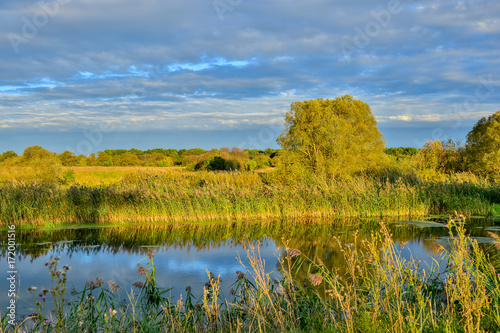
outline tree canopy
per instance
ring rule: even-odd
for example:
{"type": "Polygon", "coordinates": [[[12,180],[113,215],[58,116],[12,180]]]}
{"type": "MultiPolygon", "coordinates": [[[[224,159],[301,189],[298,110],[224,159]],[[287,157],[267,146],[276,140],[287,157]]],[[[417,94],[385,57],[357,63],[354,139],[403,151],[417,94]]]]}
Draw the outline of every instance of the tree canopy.
{"type": "Polygon", "coordinates": [[[285,124],[286,128],[277,140],[285,150],[297,153],[303,165],[318,175],[337,176],[346,173],[357,172],[374,166],[381,159],[384,149],[384,142],[382,138],[382,134],[378,131],[376,121],[368,104],[347,95],[332,100],[320,98],[315,100],[307,100],[303,102],[295,102],[291,104],[291,110],[285,115],[285,124]]]}
{"type": "Polygon", "coordinates": [[[471,171],[493,178],[500,179],[500,111],[498,111],[487,118],[481,118],[467,135],[466,150],[467,162],[471,171]]]}

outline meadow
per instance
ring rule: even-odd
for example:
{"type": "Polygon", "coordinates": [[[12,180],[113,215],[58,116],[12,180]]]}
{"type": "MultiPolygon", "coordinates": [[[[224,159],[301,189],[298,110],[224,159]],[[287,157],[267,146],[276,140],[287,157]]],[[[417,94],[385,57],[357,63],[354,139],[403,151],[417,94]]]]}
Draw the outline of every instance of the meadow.
{"type": "Polygon", "coordinates": [[[276,170],[260,171],[202,171],[190,172],[178,167],[168,168],[104,167],[76,167],[68,168],[58,171],[63,175],[60,182],[43,182],[22,178],[31,173],[36,180],[38,170],[27,167],[13,167],[0,173],[4,175],[3,184],[0,188],[0,220],[1,224],[36,225],[67,223],[103,223],[199,221],[283,218],[305,216],[352,217],[387,216],[425,216],[431,214],[451,214],[455,211],[460,211],[467,215],[499,215],[500,193],[499,184],[469,176],[448,177],[445,181],[425,181],[407,176],[378,177],[363,175],[342,179],[323,179],[312,176],[303,177],[291,183],[283,182],[276,170]]]}

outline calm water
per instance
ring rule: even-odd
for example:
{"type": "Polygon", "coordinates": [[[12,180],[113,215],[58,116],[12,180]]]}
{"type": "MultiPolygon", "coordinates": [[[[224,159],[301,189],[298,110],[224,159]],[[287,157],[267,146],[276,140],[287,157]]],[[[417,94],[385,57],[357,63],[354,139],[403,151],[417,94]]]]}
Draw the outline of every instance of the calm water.
{"type": "MultiPolygon", "coordinates": [[[[264,223],[251,222],[172,225],[101,227],[84,227],[29,231],[16,229],[16,268],[18,272],[18,288],[20,300],[17,306],[18,314],[32,314],[31,297],[26,288],[33,286],[50,288],[51,284],[50,275],[45,265],[51,256],[60,256],[60,266],[71,265],[68,275],[68,287],[74,286],[77,291],[82,290],[86,281],[98,277],[118,283],[121,287],[121,297],[126,298],[125,288],[129,293],[132,283],[144,280],[137,272],[137,263],[146,256],[148,249],[154,249],[158,285],[167,288],[174,287],[170,295],[175,299],[185,292],[186,286],[190,286],[196,297],[203,295],[203,285],[208,281],[207,270],[222,278],[221,292],[229,297],[229,291],[236,278],[236,270],[247,271],[237,260],[238,255],[242,258],[243,264],[247,264],[245,248],[249,245],[259,246],[267,271],[278,277],[279,257],[283,255],[285,242],[291,248],[298,248],[311,259],[320,259],[329,267],[341,269],[346,266],[333,235],[339,237],[342,242],[353,242],[354,234],[358,230],[358,240],[370,238],[372,232],[380,231],[379,220],[343,221],[328,220],[316,221],[272,221],[264,223]]],[[[427,227],[395,221],[384,220],[393,234],[394,240],[403,248],[402,253],[407,258],[414,257],[430,265],[439,256],[434,250],[436,241],[446,245],[447,229],[439,226],[427,227]]],[[[488,241],[488,231],[500,233],[495,221],[477,218],[467,225],[467,230],[481,241],[488,241]]],[[[1,278],[0,283],[0,307],[2,314],[9,301],[6,292],[9,288],[6,278],[1,278]]],[[[0,234],[2,241],[0,259],[3,274],[7,277],[6,246],[7,232],[3,230],[0,234]]]]}

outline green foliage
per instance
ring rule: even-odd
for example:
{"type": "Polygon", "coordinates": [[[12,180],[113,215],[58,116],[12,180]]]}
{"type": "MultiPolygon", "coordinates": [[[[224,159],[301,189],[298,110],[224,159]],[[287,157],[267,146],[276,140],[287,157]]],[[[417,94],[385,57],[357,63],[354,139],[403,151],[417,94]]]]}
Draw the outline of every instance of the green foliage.
{"type": "Polygon", "coordinates": [[[258,168],[265,168],[271,166],[271,158],[276,154],[276,150],[272,149],[260,150],[245,150],[235,147],[232,148],[224,147],[220,150],[214,149],[208,152],[200,148],[175,150],[158,148],[143,151],[138,149],[133,148],[128,150],[124,149],[107,149],[103,151],[99,151],[97,154],[93,153],[88,156],[83,155],[77,156],[73,152],[65,151],[60,154],[52,153],[45,149],[39,146],[28,147],[23,157],[18,157],[16,153],[12,151],[4,152],[0,157],[0,162],[2,166],[11,166],[20,165],[29,166],[31,162],[36,159],[50,159],[54,163],[67,167],[80,166],[143,166],[152,167],[189,166],[189,170],[194,170],[197,164],[202,164],[207,157],[216,155],[225,160],[224,167],[222,167],[222,163],[212,165],[207,168],[198,166],[197,170],[242,170],[247,168],[247,162],[254,158],[258,168]]]}
{"type": "Polygon", "coordinates": [[[220,151],[216,149],[211,150],[211,151],[204,154],[196,157],[196,162],[191,163],[190,170],[195,170],[199,171],[203,170],[214,171],[234,171],[245,170],[246,166],[245,160],[248,160],[248,153],[243,151],[240,149],[233,149],[233,151],[226,147],[222,147],[220,151]]]}
{"type": "Polygon", "coordinates": [[[208,156],[207,158],[197,163],[195,167],[195,170],[227,170],[227,161],[223,158],[219,156],[208,156]]]}
{"type": "Polygon", "coordinates": [[[101,151],[99,151],[97,157],[97,165],[104,166],[112,166],[113,164],[112,156],[105,152],[101,151]]]}
{"type": "Polygon", "coordinates": [[[277,141],[287,152],[296,152],[298,157],[304,166],[313,172],[321,176],[336,177],[343,174],[351,174],[371,168],[377,165],[382,157],[384,146],[381,133],[377,129],[376,121],[368,105],[361,101],[354,99],[348,95],[333,99],[318,99],[292,103],[291,109],[285,116],[286,129],[280,136],[277,141]]]}
{"type": "Polygon", "coordinates": [[[53,184],[8,183],[0,188],[0,224],[20,224],[27,223],[42,224],[48,221],[59,222],[88,222],[171,221],[236,219],[307,216],[335,216],[340,217],[393,215],[418,216],[433,213],[450,213],[458,209],[470,215],[487,215],[494,212],[493,204],[500,204],[500,189],[498,184],[483,182],[472,183],[471,178],[455,179],[446,183],[430,182],[416,182],[411,178],[395,178],[388,180],[382,178],[356,177],[346,180],[322,179],[312,174],[298,164],[286,163],[289,172],[281,173],[283,169],[267,172],[262,175],[252,172],[215,172],[199,171],[195,173],[174,171],[159,173],[134,172],[116,184],[89,186],[74,184],[69,188],[53,184]]]}
{"type": "Polygon", "coordinates": [[[417,164],[417,169],[426,172],[426,178],[430,178],[436,174],[450,174],[463,171],[463,149],[458,145],[460,144],[453,142],[451,139],[445,142],[439,140],[429,141],[426,143],[415,157],[417,164]]]}
{"type": "Polygon", "coordinates": [[[248,171],[252,171],[256,169],[258,166],[257,162],[255,160],[251,160],[246,163],[246,168],[248,171]]]}
{"type": "Polygon", "coordinates": [[[139,166],[143,164],[143,163],[138,157],[138,156],[130,152],[126,152],[126,153],[118,155],[112,156],[113,166],[139,166]]]}
{"type": "Polygon", "coordinates": [[[9,159],[12,159],[18,157],[17,153],[16,153],[13,151],[7,151],[0,155],[0,163],[1,163],[9,159]]]}
{"type": "Polygon", "coordinates": [[[299,152],[295,151],[286,151],[282,150],[275,158],[275,165],[277,169],[275,172],[265,174],[263,177],[264,181],[269,184],[278,184],[289,185],[303,183],[307,177],[311,175],[311,170],[305,166],[299,152]]]}
{"type": "Polygon", "coordinates": [[[96,156],[95,153],[91,153],[86,159],[86,165],[89,166],[96,166],[98,165],[98,161],[96,156]]]}
{"type": "Polygon", "coordinates": [[[75,180],[74,171],[71,169],[67,169],[63,176],[63,182],[66,184],[73,183],[75,180]]]}
{"type": "Polygon", "coordinates": [[[172,158],[168,156],[162,159],[162,160],[157,162],[157,166],[162,167],[170,167],[174,165],[174,162],[172,158]]]}
{"type": "Polygon", "coordinates": [[[419,150],[417,148],[411,147],[390,147],[392,148],[387,148],[384,150],[385,154],[394,156],[397,158],[413,156],[417,154],[419,150]]]}
{"type": "Polygon", "coordinates": [[[271,165],[271,160],[270,155],[259,153],[251,160],[256,162],[256,168],[263,168],[270,167],[271,165]]]}
{"type": "Polygon", "coordinates": [[[487,118],[481,118],[467,135],[466,152],[467,163],[471,171],[481,175],[489,177],[492,179],[500,180],[500,110],[487,118]]]}
{"type": "Polygon", "coordinates": [[[79,164],[79,158],[72,152],[65,150],[67,151],[65,151],[57,156],[60,162],[63,166],[75,166],[79,164]]]}

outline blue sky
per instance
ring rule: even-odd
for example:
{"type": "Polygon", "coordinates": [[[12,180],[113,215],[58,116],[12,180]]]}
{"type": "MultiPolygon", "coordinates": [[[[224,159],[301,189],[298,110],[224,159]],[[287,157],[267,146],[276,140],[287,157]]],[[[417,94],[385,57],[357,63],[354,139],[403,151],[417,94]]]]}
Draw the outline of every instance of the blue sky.
{"type": "Polygon", "coordinates": [[[391,1],[263,0],[4,0],[0,7],[0,151],[13,150],[19,153],[27,146],[39,144],[50,150],[60,152],[66,149],[85,154],[109,148],[219,148],[223,146],[250,148],[277,147],[275,140],[283,129],[283,117],[294,101],[319,98],[329,98],[349,94],[369,104],[388,145],[421,147],[428,139],[465,139],[466,134],[479,119],[500,110],[500,3],[496,0],[391,1]]]}

